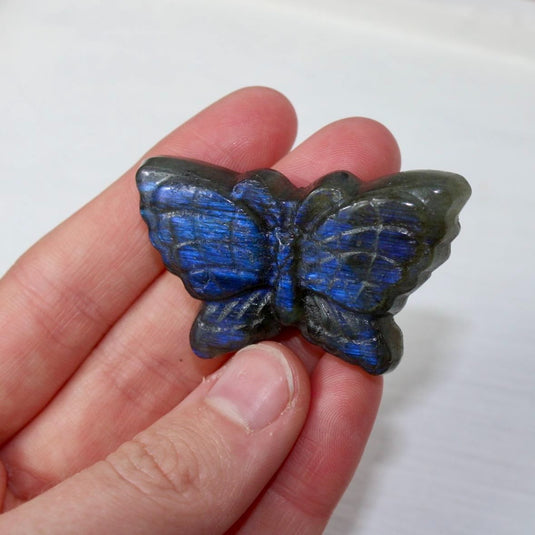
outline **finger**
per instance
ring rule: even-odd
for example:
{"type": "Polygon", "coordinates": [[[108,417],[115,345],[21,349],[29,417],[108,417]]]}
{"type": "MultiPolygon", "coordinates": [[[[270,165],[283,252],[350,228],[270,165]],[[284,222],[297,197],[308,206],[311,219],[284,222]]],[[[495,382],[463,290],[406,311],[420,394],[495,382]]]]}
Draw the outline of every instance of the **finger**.
{"type": "Polygon", "coordinates": [[[8,512],[0,520],[0,531],[13,534],[33,532],[38,527],[41,532],[51,533],[66,526],[76,526],[77,534],[110,533],[116,534],[145,533],[217,534],[225,531],[235,522],[265,486],[288,454],[305,420],[309,401],[308,377],[298,359],[286,349],[276,344],[259,344],[239,353],[225,366],[201,385],[179,406],[133,440],[123,445],[104,462],[100,462],[31,501],[8,512]]]}
{"type": "MultiPolygon", "coordinates": [[[[191,353],[186,341],[198,305],[188,296],[177,278],[165,272],[143,295],[112,329],[84,365],[43,412],[24,430],[8,444],[1,454],[2,459],[10,466],[11,486],[20,496],[32,496],[101,458],[176,405],[197,383],[206,371],[203,367],[214,363],[200,360],[191,353]]],[[[277,166],[293,176],[298,174],[301,162],[308,158],[313,166],[315,151],[322,147],[332,147],[333,153],[322,152],[323,161],[314,164],[317,168],[310,171],[309,180],[338,167],[338,155],[345,153],[343,165],[355,174],[368,178],[374,173],[386,174],[393,171],[399,163],[399,151],[391,134],[376,122],[365,119],[356,118],[337,122],[322,129],[291,152],[277,166]],[[387,152],[378,156],[378,163],[368,157],[375,142],[387,152]],[[363,156],[358,150],[363,147],[363,156]],[[293,165],[293,156],[298,163],[293,165]]],[[[309,365],[311,370],[318,358],[313,347],[294,337],[289,343],[309,365]]]]}
{"type": "MultiPolygon", "coordinates": [[[[299,348],[310,368],[314,369],[311,384],[311,407],[305,426],[293,450],[275,478],[242,519],[229,531],[240,535],[262,533],[322,533],[334,509],[356,470],[373,425],[380,401],[382,389],[382,378],[370,376],[359,368],[349,365],[330,355],[326,355],[318,361],[323,353],[298,340],[293,336],[287,343],[293,348],[299,348]],[[314,368],[313,360],[319,363],[314,368]]],[[[365,181],[399,171],[400,163],[399,148],[392,134],[379,123],[365,118],[350,118],[329,125],[295,149],[277,164],[277,168],[302,187],[310,183],[313,168],[316,178],[337,169],[349,170],[365,181]]]]}
{"type": "MultiPolygon", "coordinates": [[[[367,181],[400,171],[401,157],[398,145],[392,133],[381,123],[364,117],[353,117],[340,120],[328,125],[306,140],[278,162],[274,167],[290,178],[293,183],[301,187],[305,187],[326,174],[338,170],[345,170],[351,172],[363,180],[367,181]]],[[[305,341],[296,330],[282,333],[282,336],[278,339],[300,355],[308,370],[312,371],[318,360],[324,353],[322,349],[305,341]]]]}
{"type": "MultiPolygon", "coordinates": [[[[162,270],[161,261],[149,243],[145,226],[139,216],[139,197],[135,188],[134,167],[98,197],[31,248],[13,267],[0,282],[0,329],[4,334],[0,340],[0,443],[13,434],[42,408],[78,366],[111,326],[162,270]]],[[[290,148],[295,134],[295,115],[288,101],[275,91],[262,88],[249,88],[232,94],[203,111],[156,145],[148,155],[166,154],[197,158],[238,169],[270,165],[290,148]]]]}
{"type": "Polygon", "coordinates": [[[335,507],[354,474],[371,431],[378,408],[382,389],[382,377],[373,376],[330,355],[326,355],[317,365],[311,379],[311,407],[305,426],[291,453],[274,479],[250,509],[231,531],[240,535],[264,533],[304,533],[312,535],[322,533],[335,507]]]}
{"type": "Polygon", "coordinates": [[[274,167],[290,178],[294,184],[305,187],[325,174],[338,170],[346,170],[367,181],[399,171],[401,159],[399,148],[395,139],[388,129],[381,124],[371,119],[360,117],[353,117],[340,120],[330,124],[308,139],[279,161],[274,167]]]}

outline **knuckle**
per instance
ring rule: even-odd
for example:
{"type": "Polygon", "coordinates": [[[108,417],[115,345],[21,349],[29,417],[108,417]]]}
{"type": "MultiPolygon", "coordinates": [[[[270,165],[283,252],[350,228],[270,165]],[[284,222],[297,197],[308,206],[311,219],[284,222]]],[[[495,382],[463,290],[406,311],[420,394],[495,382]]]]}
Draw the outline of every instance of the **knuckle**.
{"type": "Polygon", "coordinates": [[[156,436],[136,438],[124,444],[113,454],[106,459],[120,479],[135,491],[151,499],[159,501],[169,499],[176,503],[177,500],[190,503],[198,498],[202,494],[205,483],[205,471],[196,452],[187,440],[156,436]]]}

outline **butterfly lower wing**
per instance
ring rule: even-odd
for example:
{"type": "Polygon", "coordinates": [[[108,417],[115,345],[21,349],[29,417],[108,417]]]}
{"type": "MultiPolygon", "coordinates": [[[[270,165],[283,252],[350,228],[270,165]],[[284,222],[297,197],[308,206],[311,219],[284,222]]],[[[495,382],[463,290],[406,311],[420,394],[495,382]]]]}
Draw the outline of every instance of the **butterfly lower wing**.
{"type": "Polygon", "coordinates": [[[280,326],[275,317],[272,304],[272,293],[266,289],[258,289],[250,292],[245,295],[225,300],[208,302],[204,303],[191,329],[190,340],[193,351],[200,357],[209,358],[231,351],[239,349],[245,346],[276,335],[280,330],[280,326]]]}
{"type": "Polygon", "coordinates": [[[350,311],[319,295],[307,295],[304,300],[305,320],[300,327],[303,336],[311,342],[322,347],[328,352],[333,354],[352,364],[359,365],[370,374],[377,375],[393,369],[398,363],[402,354],[402,333],[395,323],[391,314],[375,317],[350,311]]]}
{"type": "Polygon", "coordinates": [[[181,278],[189,292],[196,298],[213,300],[227,298],[263,284],[270,262],[268,256],[266,239],[252,213],[241,203],[234,201],[231,197],[232,187],[236,184],[237,173],[226,169],[206,165],[193,161],[160,157],[149,159],[139,170],[136,177],[141,199],[141,213],[149,228],[150,239],[161,255],[167,269],[181,278]]]}

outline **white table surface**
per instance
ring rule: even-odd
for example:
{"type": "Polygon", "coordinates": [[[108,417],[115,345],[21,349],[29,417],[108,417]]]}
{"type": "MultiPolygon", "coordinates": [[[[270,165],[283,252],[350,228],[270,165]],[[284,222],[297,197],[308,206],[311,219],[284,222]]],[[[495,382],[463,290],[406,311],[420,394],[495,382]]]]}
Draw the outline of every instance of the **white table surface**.
{"type": "Polygon", "coordinates": [[[404,168],[435,168],[460,172],[470,180],[474,193],[461,217],[463,230],[453,245],[453,255],[413,297],[398,318],[405,335],[406,353],[398,370],[386,377],[384,401],[362,464],[328,527],[328,535],[375,534],[535,534],[535,2],[528,0],[426,0],[162,1],[98,2],[6,0],[0,3],[0,154],[2,165],[0,196],[0,274],[34,241],[111,182],[159,138],[214,99],[243,85],[265,84],[283,91],[293,101],[300,117],[300,141],[327,122],[349,115],[366,115],[384,122],[400,140],[404,168]]]}

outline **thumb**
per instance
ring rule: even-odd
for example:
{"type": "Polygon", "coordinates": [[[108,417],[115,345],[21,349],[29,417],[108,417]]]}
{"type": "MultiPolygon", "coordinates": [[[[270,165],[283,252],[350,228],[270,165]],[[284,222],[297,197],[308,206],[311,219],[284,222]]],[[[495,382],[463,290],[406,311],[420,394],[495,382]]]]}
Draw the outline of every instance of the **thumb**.
{"type": "Polygon", "coordinates": [[[150,533],[213,534],[222,533],[238,520],[273,476],[288,454],[304,423],[309,404],[309,383],[305,370],[295,355],[281,345],[263,342],[240,351],[224,366],[200,385],[180,405],[132,440],[124,444],[106,459],[79,473],[39,496],[0,517],[0,532],[13,534],[34,532],[87,534],[91,533],[136,534],[150,533]]]}

